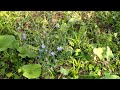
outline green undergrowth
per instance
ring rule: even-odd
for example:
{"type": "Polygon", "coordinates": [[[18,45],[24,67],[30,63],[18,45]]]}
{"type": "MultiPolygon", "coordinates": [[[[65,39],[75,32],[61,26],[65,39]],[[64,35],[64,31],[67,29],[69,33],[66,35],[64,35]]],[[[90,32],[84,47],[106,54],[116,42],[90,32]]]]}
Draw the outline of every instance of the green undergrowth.
{"type": "Polygon", "coordinates": [[[120,21],[119,19],[120,15],[120,11],[1,11],[0,14],[0,79],[119,79],[120,65],[120,21]]]}

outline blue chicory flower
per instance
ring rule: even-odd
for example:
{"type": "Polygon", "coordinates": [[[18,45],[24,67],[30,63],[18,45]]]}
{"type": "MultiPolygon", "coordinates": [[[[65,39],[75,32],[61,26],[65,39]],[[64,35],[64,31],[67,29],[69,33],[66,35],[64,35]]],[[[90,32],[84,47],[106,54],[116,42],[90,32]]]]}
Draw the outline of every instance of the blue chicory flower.
{"type": "Polygon", "coordinates": [[[43,50],[41,49],[39,49],[39,52],[43,52],[43,50]]]}
{"type": "Polygon", "coordinates": [[[43,50],[45,47],[45,45],[43,43],[42,46],[43,50]]]}
{"type": "Polygon", "coordinates": [[[57,48],[58,51],[61,51],[62,49],[61,45],[60,47],[59,45],[57,48]]]}
{"type": "Polygon", "coordinates": [[[51,56],[54,56],[56,54],[54,52],[50,52],[51,56]]]}
{"type": "Polygon", "coordinates": [[[60,25],[57,23],[55,27],[58,28],[60,28],[60,25]]]}
{"type": "Polygon", "coordinates": [[[43,56],[39,55],[38,58],[41,58],[43,56]]]}
{"type": "Polygon", "coordinates": [[[48,33],[45,31],[42,32],[46,35],[48,33]]]}
{"type": "Polygon", "coordinates": [[[26,39],[26,34],[24,32],[22,37],[25,41],[26,39]]]}

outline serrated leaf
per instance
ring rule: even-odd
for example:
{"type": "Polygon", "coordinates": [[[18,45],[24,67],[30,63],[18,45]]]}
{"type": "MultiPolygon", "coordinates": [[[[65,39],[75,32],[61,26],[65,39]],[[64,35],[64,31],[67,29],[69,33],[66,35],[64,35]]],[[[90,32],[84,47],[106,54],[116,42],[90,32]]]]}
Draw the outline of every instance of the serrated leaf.
{"type": "Polygon", "coordinates": [[[62,67],[61,66],[60,71],[63,75],[68,75],[69,71],[70,70],[65,69],[62,67]]]}
{"type": "Polygon", "coordinates": [[[101,60],[103,58],[102,53],[103,53],[103,49],[99,47],[100,48],[94,48],[93,50],[94,54],[96,54],[101,60]]]}
{"type": "Polygon", "coordinates": [[[9,48],[9,47],[15,39],[15,37],[11,35],[3,35],[1,36],[0,37],[0,51],[4,51],[5,50],[8,48],[9,48]]]}
{"type": "Polygon", "coordinates": [[[34,79],[39,77],[41,73],[41,68],[40,64],[28,64],[30,65],[25,65],[21,67],[21,69],[23,72],[23,76],[24,76],[29,79],[34,79]]]}
{"type": "Polygon", "coordinates": [[[112,52],[108,46],[107,45],[107,49],[106,56],[107,60],[114,57],[113,53],[112,52]]]}

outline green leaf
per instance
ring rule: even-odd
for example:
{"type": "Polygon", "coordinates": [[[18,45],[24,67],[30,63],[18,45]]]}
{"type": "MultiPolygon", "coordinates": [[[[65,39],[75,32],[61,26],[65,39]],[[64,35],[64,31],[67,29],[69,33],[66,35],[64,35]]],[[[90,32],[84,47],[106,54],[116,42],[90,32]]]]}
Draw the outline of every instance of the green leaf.
{"type": "Polygon", "coordinates": [[[10,73],[8,73],[5,75],[9,78],[13,75],[11,71],[10,73]]]}
{"type": "Polygon", "coordinates": [[[69,42],[70,46],[74,46],[74,42],[73,42],[69,40],[69,42]]]}
{"type": "Polygon", "coordinates": [[[80,54],[77,52],[76,51],[75,56],[78,56],[80,54]]]}
{"type": "Polygon", "coordinates": [[[95,67],[91,64],[89,66],[90,71],[91,70],[95,67]]]}
{"type": "Polygon", "coordinates": [[[100,69],[97,73],[98,77],[99,76],[101,75],[101,71],[100,69]]]}
{"type": "Polygon", "coordinates": [[[120,77],[116,75],[110,75],[110,77],[108,78],[113,79],[120,79],[120,77]]]}
{"type": "Polygon", "coordinates": [[[73,52],[73,48],[71,46],[67,46],[65,47],[66,51],[66,52],[70,52],[71,55],[73,52]]]}
{"type": "Polygon", "coordinates": [[[13,48],[18,49],[19,47],[19,41],[18,40],[14,40],[9,47],[10,48],[15,49],[13,48]]]}
{"type": "Polygon", "coordinates": [[[105,74],[105,77],[109,77],[110,75],[111,74],[107,72],[103,73],[105,74]]]}
{"type": "Polygon", "coordinates": [[[28,64],[30,65],[25,65],[20,68],[23,72],[23,76],[24,76],[29,79],[39,78],[38,77],[40,76],[41,72],[41,68],[40,64],[28,64]]]}
{"type": "Polygon", "coordinates": [[[61,27],[60,28],[61,31],[66,31],[67,27],[67,24],[66,23],[62,23],[61,27]]]}
{"type": "Polygon", "coordinates": [[[120,77],[116,75],[111,75],[103,77],[100,79],[120,79],[120,77]]]}
{"type": "Polygon", "coordinates": [[[94,48],[93,51],[95,55],[97,55],[101,60],[103,58],[102,53],[103,53],[103,49],[99,47],[100,48],[94,48]]]}
{"type": "Polygon", "coordinates": [[[105,72],[104,74],[105,76],[100,79],[120,79],[120,77],[116,75],[110,75],[110,73],[109,72],[105,72]]]}
{"type": "Polygon", "coordinates": [[[0,51],[4,51],[5,50],[8,48],[9,48],[9,47],[15,39],[15,37],[11,35],[3,35],[1,36],[0,37],[0,51]]]}
{"type": "Polygon", "coordinates": [[[55,38],[59,38],[59,34],[58,36],[56,33],[55,38]]]}
{"type": "Polygon", "coordinates": [[[80,49],[76,49],[75,52],[75,56],[78,56],[80,51],[82,51],[80,49]]]}
{"type": "Polygon", "coordinates": [[[80,49],[76,49],[75,52],[80,52],[81,50],[80,49]]]}
{"type": "Polygon", "coordinates": [[[29,49],[38,50],[38,48],[31,45],[27,45],[29,49]]]}
{"type": "Polygon", "coordinates": [[[22,72],[22,70],[20,69],[18,69],[18,73],[22,72]]]}
{"type": "Polygon", "coordinates": [[[63,75],[68,75],[69,71],[70,70],[65,69],[62,67],[61,66],[60,71],[63,75]]]}
{"type": "Polygon", "coordinates": [[[69,19],[68,23],[73,24],[75,23],[76,19],[74,18],[70,18],[70,21],[69,19]]]}
{"type": "Polygon", "coordinates": [[[114,35],[117,39],[117,34],[119,33],[114,33],[114,35]]]}
{"type": "Polygon", "coordinates": [[[112,52],[108,46],[107,45],[107,49],[106,56],[107,60],[114,57],[113,53],[112,52]]]}
{"type": "Polygon", "coordinates": [[[35,58],[36,56],[36,54],[26,47],[24,45],[23,47],[19,47],[17,50],[20,52],[19,56],[21,56],[23,58],[27,57],[31,58],[35,58]]]}

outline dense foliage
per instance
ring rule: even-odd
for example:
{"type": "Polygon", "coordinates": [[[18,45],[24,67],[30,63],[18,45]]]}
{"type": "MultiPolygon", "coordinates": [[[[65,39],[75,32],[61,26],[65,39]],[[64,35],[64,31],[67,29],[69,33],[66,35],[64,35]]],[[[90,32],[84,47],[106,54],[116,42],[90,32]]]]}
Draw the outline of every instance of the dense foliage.
{"type": "Polygon", "coordinates": [[[1,11],[0,14],[0,78],[3,79],[119,79],[120,65],[120,11],[1,11]]]}

